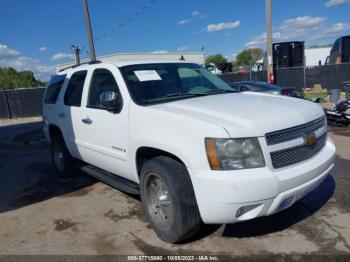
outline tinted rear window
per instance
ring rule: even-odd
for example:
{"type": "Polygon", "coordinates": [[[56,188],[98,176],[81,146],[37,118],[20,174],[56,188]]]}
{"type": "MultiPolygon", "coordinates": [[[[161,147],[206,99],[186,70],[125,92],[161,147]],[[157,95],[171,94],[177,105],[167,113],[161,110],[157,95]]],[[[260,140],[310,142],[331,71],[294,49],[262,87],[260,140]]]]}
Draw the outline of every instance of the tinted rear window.
{"type": "Polygon", "coordinates": [[[47,88],[44,99],[44,103],[47,104],[55,104],[56,102],[61,89],[66,77],[66,75],[56,75],[52,77],[47,88]]]}
{"type": "Polygon", "coordinates": [[[79,71],[73,74],[70,79],[67,87],[64,99],[64,104],[68,106],[72,106],[79,107],[81,106],[81,101],[84,84],[86,78],[87,72],[86,70],[82,71],[79,71]]]}

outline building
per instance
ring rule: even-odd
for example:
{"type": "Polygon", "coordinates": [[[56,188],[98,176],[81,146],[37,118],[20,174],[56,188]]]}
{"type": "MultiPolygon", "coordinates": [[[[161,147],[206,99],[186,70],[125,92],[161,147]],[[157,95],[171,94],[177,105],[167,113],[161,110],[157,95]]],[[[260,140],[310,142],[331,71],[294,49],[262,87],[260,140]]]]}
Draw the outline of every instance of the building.
{"type": "MultiPolygon", "coordinates": [[[[104,62],[128,61],[152,60],[177,60],[184,59],[184,61],[192,62],[204,66],[205,64],[205,57],[204,53],[198,52],[187,52],[183,53],[118,53],[97,57],[97,60],[104,62]]],[[[75,64],[73,61],[71,63],[61,64],[55,66],[56,71],[66,68],[75,64]]],[[[88,62],[88,59],[84,59],[81,63],[88,62]]]]}

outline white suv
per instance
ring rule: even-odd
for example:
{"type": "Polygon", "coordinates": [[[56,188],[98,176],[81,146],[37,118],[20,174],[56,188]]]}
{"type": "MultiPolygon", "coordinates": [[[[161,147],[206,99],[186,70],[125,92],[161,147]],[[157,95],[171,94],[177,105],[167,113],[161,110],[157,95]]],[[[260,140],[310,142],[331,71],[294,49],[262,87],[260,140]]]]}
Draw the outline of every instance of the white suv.
{"type": "Polygon", "coordinates": [[[44,99],[43,112],[46,138],[51,142],[53,164],[62,175],[74,174],[79,169],[123,191],[140,195],[148,218],[159,237],[165,241],[175,243],[187,238],[196,232],[202,223],[233,223],[273,214],[289,207],[319,185],[332,169],[335,153],[334,143],[327,135],[327,125],[323,110],[316,104],[299,99],[250,92],[242,93],[235,92],[224,82],[199,65],[177,61],[134,61],[128,62],[86,64],[64,70],[51,79],[44,99]]]}

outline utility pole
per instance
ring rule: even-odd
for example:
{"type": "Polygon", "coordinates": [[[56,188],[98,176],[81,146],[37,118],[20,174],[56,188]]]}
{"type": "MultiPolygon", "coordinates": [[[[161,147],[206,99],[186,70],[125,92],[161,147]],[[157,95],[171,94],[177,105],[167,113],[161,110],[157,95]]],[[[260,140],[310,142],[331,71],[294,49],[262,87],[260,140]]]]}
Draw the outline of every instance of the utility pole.
{"type": "Polygon", "coordinates": [[[91,62],[95,62],[96,61],[96,57],[95,52],[93,38],[91,26],[90,19],[89,11],[88,6],[87,0],[82,0],[84,13],[86,27],[87,33],[88,43],[89,47],[89,51],[91,62]]]}
{"type": "Polygon", "coordinates": [[[265,0],[266,8],[266,39],[267,59],[267,78],[269,83],[274,82],[273,67],[273,63],[272,44],[272,6],[271,1],[273,0],[265,0]]]}

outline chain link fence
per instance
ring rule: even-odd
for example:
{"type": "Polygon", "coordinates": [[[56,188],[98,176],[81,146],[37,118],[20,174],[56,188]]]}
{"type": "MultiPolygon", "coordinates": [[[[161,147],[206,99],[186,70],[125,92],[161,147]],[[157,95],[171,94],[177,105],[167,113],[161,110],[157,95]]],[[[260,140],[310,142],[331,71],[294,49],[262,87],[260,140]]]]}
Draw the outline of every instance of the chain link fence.
{"type": "Polygon", "coordinates": [[[44,94],[46,88],[26,88],[24,89],[20,89],[5,91],[0,91],[0,118],[4,119],[9,118],[19,118],[39,116],[42,114],[42,101],[44,94]]]}
{"type": "MultiPolygon", "coordinates": [[[[283,68],[275,69],[275,79],[277,84],[283,87],[291,87],[296,88],[296,91],[301,91],[305,88],[311,88],[316,85],[320,85],[324,88],[329,89],[343,89],[345,81],[350,81],[350,63],[345,63],[343,64],[337,64],[317,66],[283,68]]],[[[256,71],[250,71],[249,68],[243,70],[230,73],[224,73],[219,76],[226,82],[235,82],[251,80],[254,81],[262,81],[267,82],[267,74],[266,70],[256,71]]]]}
{"type": "Polygon", "coordinates": [[[6,92],[4,91],[0,91],[0,119],[6,119],[11,118],[10,111],[9,112],[9,107],[7,99],[6,92]]]}

